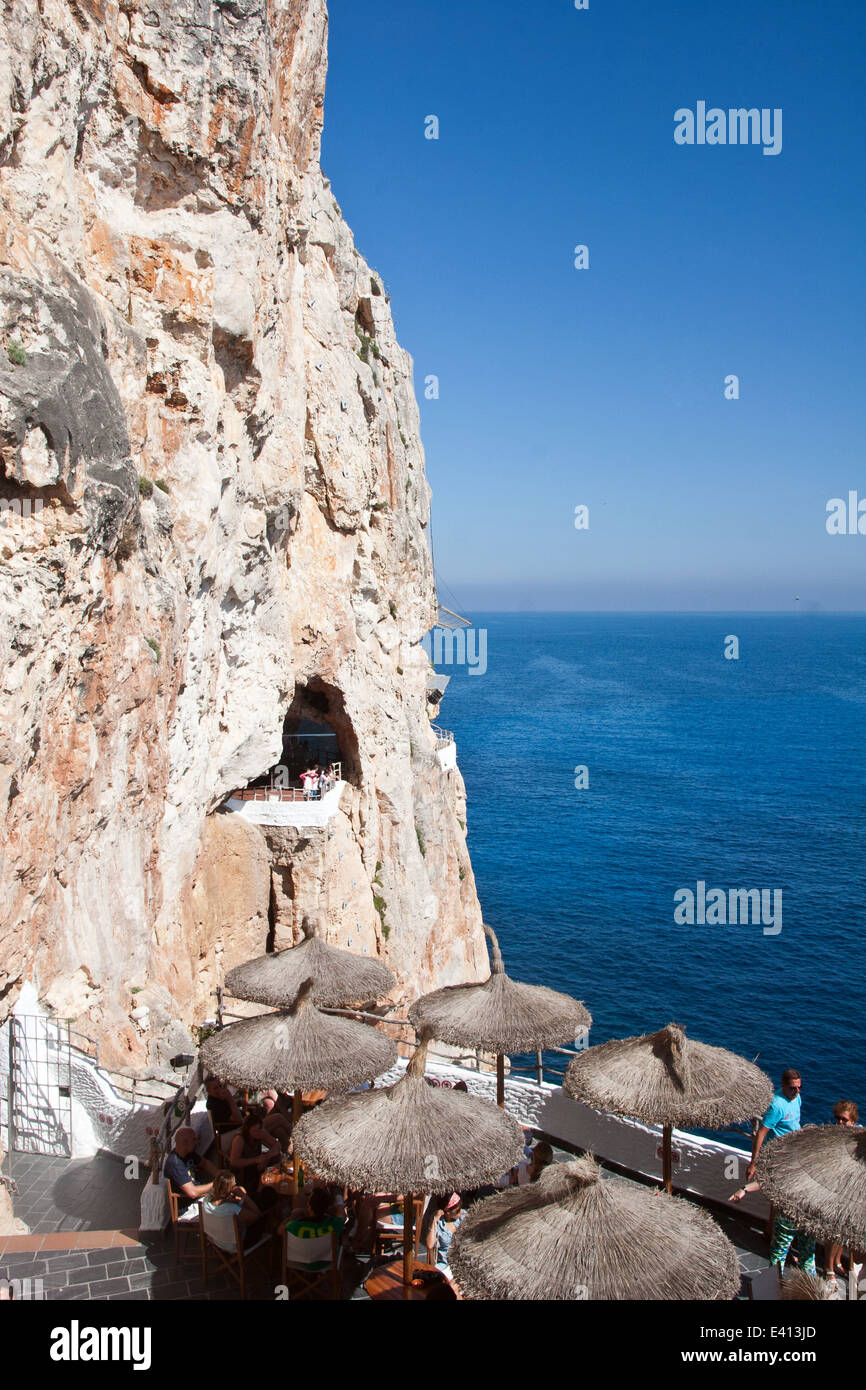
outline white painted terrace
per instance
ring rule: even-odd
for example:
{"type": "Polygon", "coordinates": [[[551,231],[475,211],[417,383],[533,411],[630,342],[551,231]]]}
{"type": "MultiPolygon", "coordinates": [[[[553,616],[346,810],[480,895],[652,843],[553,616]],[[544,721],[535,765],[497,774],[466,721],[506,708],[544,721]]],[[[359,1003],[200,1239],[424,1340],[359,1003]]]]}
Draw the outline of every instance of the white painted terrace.
{"type": "Polygon", "coordinates": [[[339,781],[319,800],[305,799],[303,793],[294,788],[268,788],[248,789],[233,793],[224,804],[224,809],[240,816],[252,824],[304,828],[324,828],[338,809],[343,790],[347,784],[344,779],[339,781]]]}

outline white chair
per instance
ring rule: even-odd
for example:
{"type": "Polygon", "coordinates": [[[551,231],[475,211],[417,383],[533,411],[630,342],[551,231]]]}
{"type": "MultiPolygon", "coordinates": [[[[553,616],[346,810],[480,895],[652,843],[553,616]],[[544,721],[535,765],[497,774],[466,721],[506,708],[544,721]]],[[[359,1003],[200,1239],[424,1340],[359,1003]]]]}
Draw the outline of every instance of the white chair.
{"type": "Polygon", "coordinates": [[[271,1246],[273,1237],[267,1233],[251,1246],[244,1247],[244,1232],[236,1215],[232,1218],[234,1245],[227,1248],[224,1243],[226,1235],[226,1221],[206,1211],[202,1202],[198,1208],[202,1272],[203,1281],[207,1284],[208,1274],[207,1260],[209,1251],[215,1253],[219,1262],[239,1284],[241,1299],[246,1300],[246,1261],[256,1252],[265,1253],[264,1247],[271,1246]]]}
{"type": "Polygon", "coordinates": [[[282,1283],[287,1286],[289,1273],[293,1275],[293,1281],[301,1286],[302,1296],[309,1293],[327,1280],[331,1280],[331,1297],[339,1300],[342,1251],[333,1232],[317,1237],[306,1239],[290,1234],[284,1229],[282,1239],[282,1283]]]}

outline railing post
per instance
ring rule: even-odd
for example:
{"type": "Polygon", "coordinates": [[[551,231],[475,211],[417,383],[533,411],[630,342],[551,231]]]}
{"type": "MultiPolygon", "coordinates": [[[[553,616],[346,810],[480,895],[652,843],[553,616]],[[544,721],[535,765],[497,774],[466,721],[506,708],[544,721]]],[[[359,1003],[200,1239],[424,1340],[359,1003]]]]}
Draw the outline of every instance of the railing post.
{"type": "Polygon", "coordinates": [[[539,1049],[536,1054],[537,1062],[537,1083],[539,1087],[543,1084],[543,1062],[542,1053],[539,1049]]]}

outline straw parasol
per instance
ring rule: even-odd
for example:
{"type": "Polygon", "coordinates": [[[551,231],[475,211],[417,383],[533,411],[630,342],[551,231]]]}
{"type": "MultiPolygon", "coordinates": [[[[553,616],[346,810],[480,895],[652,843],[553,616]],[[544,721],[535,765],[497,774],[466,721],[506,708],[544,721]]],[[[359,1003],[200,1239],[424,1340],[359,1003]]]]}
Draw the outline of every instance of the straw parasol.
{"type": "Polygon", "coordinates": [[[635,1183],[603,1178],[602,1170],[590,1155],[547,1167],[535,1183],[494,1195],[477,1203],[457,1229],[448,1258],[462,1291],[472,1298],[491,1300],[725,1300],[734,1298],[741,1284],[736,1250],[708,1213],[684,1200],[651,1192],[635,1183]]]}
{"type": "Polygon", "coordinates": [[[403,1077],[393,1086],[335,1098],[301,1119],[295,1132],[296,1151],[315,1173],[327,1180],[373,1192],[398,1190],[404,1194],[404,1280],[411,1282],[413,1199],[414,1194],[470,1190],[497,1179],[523,1157],[523,1132],[517,1121],[488,1102],[470,1094],[428,1086],[423,1077],[430,1034],[425,1031],[403,1077]]]}
{"type": "Polygon", "coordinates": [[[823,1241],[849,1247],[853,1274],[854,1253],[866,1249],[866,1128],[829,1125],[805,1127],[763,1145],[755,1173],[763,1191],[785,1216],[803,1230],[823,1241]]]}
{"type": "Polygon", "coordinates": [[[337,1007],[356,1006],[387,994],[396,984],[394,976],[381,962],[329,945],[315,935],[315,929],[305,917],[303,927],[306,939],[296,947],[258,957],[235,968],[226,975],[225,986],[234,997],[279,1007],[291,1004],[295,999],[302,981],[310,977],[314,981],[313,1002],[321,1007],[337,1007]]]}
{"type": "Polygon", "coordinates": [[[292,1008],[234,1023],[205,1040],[199,1052],[203,1066],[220,1079],[248,1090],[273,1088],[294,1094],[293,1112],[295,1121],[301,1114],[301,1094],[307,1090],[343,1091],[379,1076],[393,1065],[399,1053],[396,1044],[376,1029],[357,1022],[321,1013],[312,1002],[313,979],[303,980],[292,1008]]]}
{"type": "Polygon", "coordinates": [[[414,1003],[408,1011],[408,1018],[417,1029],[429,1028],[440,1041],[461,1047],[480,1048],[497,1054],[497,1103],[504,1108],[504,1055],[556,1047],[575,1039],[591,1025],[591,1016],[582,1003],[548,988],[513,981],[505,973],[501,952],[494,931],[484,926],[492,947],[491,975],[484,983],[446,987],[426,995],[414,1003]]]}
{"type": "Polygon", "coordinates": [[[683,1026],[673,1023],[655,1033],[609,1042],[591,1048],[570,1063],[562,1086],[567,1095],[595,1109],[632,1117],[663,1128],[663,1172],[665,1189],[671,1191],[671,1131],[673,1126],[718,1129],[764,1114],[773,1097],[771,1080],[756,1066],[730,1051],[687,1039],[683,1026]]]}

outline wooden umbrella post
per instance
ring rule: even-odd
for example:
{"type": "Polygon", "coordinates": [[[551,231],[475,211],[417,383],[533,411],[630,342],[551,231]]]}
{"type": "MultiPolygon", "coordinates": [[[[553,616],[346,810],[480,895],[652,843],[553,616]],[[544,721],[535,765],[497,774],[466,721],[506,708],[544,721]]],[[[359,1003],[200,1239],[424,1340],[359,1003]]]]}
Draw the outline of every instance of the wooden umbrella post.
{"type": "MultiPolygon", "coordinates": [[[[292,1112],[292,1119],[293,1135],[295,1126],[302,1116],[302,1092],[296,1089],[293,1093],[292,1112]]],[[[293,1155],[291,1186],[292,1193],[297,1194],[299,1187],[299,1171],[300,1165],[296,1150],[293,1155]]]]}
{"type": "Polygon", "coordinates": [[[503,1053],[497,1054],[496,1075],[497,1105],[501,1108],[505,1109],[505,1059],[503,1053]]]}
{"type": "Polygon", "coordinates": [[[403,1200],[403,1276],[404,1286],[407,1291],[411,1289],[413,1273],[413,1256],[414,1234],[413,1226],[414,1204],[413,1195],[406,1193],[403,1200]]]}
{"type": "Polygon", "coordinates": [[[663,1125],[663,1185],[666,1193],[672,1196],[672,1125],[663,1125]]]}

